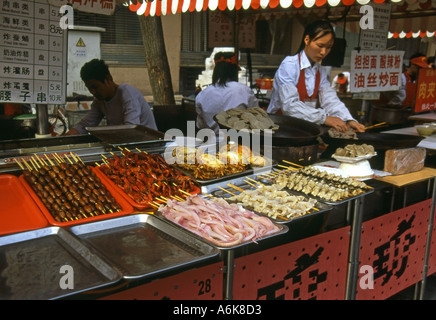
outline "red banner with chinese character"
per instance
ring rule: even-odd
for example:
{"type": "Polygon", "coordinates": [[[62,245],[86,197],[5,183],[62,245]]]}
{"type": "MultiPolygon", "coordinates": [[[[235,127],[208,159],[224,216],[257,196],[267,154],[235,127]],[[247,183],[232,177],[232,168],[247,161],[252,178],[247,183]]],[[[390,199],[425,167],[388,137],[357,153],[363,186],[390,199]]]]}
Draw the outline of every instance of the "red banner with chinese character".
{"type": "MultiPolygon", "coordinates": [[[[214,11],[209,13],[209,41],[208,45],[210,48],[217,47],[234,47],[234,36],[233,34],[234,30],[233,21],[223,12],[214,11]]],[[[239,24],[238,40],[239,48],[255,48],[255,20],[251,17],[242,18],[239,24]]]]}
{"type": "Polygon", "coordinates": [[[363,92],[375,92],[394,91],[399,89],[401,82],[401,76],[404,51],[352,51],[350,64],[351,82],[350,90],[354,93],[363,92]]]}
{"type": "Polygon", "coordinates": [[[415,108],[415,112],[419,112],[431,110],[436,109],[436,69],[421,69],[419,73],[418,81],[417,86],[415,108]]]}

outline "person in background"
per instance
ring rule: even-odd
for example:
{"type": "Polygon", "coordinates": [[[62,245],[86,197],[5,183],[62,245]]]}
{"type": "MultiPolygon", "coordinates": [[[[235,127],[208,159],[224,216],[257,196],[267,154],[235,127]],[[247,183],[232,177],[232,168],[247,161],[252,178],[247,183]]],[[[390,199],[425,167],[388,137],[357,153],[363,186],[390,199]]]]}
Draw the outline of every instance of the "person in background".
{"type": "Polygon", "coordinates": [[[253,92],[247,85],[238,82],[238,72],[240,68],[237,63],[236,55],[232,52],[219,52],[214,55],[215,66],[212,75],[212,84],[207,87],[198,93],[195,99],[196,110],[197,114],[197,125],[198,129],[209,128],[214,130],[215,134],[219,136],[219,125],[214,121],[213,117],[220,112],[234,108],[246,108],[258,107],[258,100],[253,92]]]}
{"type": "Polygon", "coordinates": [[[432,57],[428,57],[428,63],[429,67],[434,69],[435,67],[436,69],[435,62],[435,56],[430,56],[432,57]]]}
{"type": "Polygon", "coordinates": [[[335,91],[339,93],[343,93],[350,92],[350,80],[349,82],[350,77],[350,73],[348,72],[341,72],[333,78],[331,86],[335,91]]]}
{"type": "Polygon", "coordinates": [[[283,60],[275,74],[271,99],[267,112],[272,113],[280,112],[284,114],[309,121],[319,125],[324,125],[344,132],[350,129],[360,132],[364,132],[364,126],[354,119],[345,105],[339,99],[335,90],[331,88],[325,68],[321,66],[321,62],[330,52],[335,40],[334,30],[329,22],[320,20],[306,26],[300,48],[296,55],[287,57],[283,60]],[[319,107],[316,106],[319,99],[319,107]]]}
{"type": "Polygon", "coordinates": [[[420,69],[424,68],[426,69],[431,67],[428,64],[427,58],[424,54],[420,53],[416,53],[410,57],[409,61],[409,65],[406,71],[402,75],[402,85],[404,92],[404,98],[401,104],[408,107],[414,107],[416,95],[416,89],[419,72],[420,69]]]}
{"type": "Polygon", "coordinates": [[[90,92],[94,97],[90,111],[85,115],[83,119],[67,132],[66,135],[87,134],[86,127],[91,127],[98,126],[101,120],[105,117],[108,125],[121,125],[125,124],[140,125],[156,130],[157,128],[152,110],[139,90],[127,84],[116,84],[113,79],[108,67],[103,60],[95,59],[85,63],[80,72],[81,78],[90,92]]]}

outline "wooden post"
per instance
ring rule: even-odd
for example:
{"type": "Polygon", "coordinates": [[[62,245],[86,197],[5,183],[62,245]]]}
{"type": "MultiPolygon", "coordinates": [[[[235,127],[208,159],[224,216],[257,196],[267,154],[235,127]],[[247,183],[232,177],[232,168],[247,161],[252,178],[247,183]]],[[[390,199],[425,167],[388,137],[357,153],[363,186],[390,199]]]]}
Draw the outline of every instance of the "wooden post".
{"type": "Polygon", "coordinates": [[[146,66],[148,70],[149,78],[155,105],[175,105],[174,91],[172,86],[171,75],[166,51],[163,33],[161,18],[160,16],[150,16],[140,15],[138,18],[140,23],[144,47],[145,52],[146,66]]]}

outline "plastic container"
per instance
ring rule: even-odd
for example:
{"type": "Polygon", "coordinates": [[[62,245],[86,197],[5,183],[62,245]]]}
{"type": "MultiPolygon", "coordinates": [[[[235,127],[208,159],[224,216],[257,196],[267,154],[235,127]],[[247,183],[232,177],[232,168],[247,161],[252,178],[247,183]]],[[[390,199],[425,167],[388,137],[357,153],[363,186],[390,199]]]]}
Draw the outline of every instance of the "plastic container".
{"type": "Polygon", "coordinates": [[[0,175],[0,201],[1,205],[0,214],[0,235],[4,235],[18,232],[27,231],[48,227],[49,223],[38,206],[20,182],[16,176],[4,174],[6,175],[0,175]]]}
{"type": "MultiPolygon", "coordinates": [[[[100,167],[94,167],[93,169],[96,174],[105,184],[109,185],[123,196],[123,197],[130,205],[139,210],[150,210],[154,211],[155,209],[154,207],[148,204],[141,204],[136,202],[126,193],[120,188],[108,177],[98,168],[100,167]]],[[[198,194],[202,191],[199,187],[195,187],[194,190],[189,190],[191,191],[184,190],[190,194],[195,195],[193,194],[198,194]]]]}
{"type": "Polygon", "coordinates": [[[104,214],[72,221],[64,222],[57,222],[40,199],[30,186],[25,179],[24,175],[20,175],[19,179],[22,184],[37,205],[44,216],[50,225],[58,226],[62,227],[66,227],[83,223],[118,217],[133,213],[134,212],[133,208],[112,186],[107,184],[102,178],[101,181],[105,186],[121,207],[123,209],[118,212],[104,214]]]}

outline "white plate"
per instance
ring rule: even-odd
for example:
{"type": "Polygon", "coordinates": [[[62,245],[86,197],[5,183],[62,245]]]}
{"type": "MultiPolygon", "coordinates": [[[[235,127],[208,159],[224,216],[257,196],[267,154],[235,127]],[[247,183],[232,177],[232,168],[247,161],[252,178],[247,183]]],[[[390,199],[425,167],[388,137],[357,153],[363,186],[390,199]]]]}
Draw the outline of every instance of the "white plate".
{"type": "Polygon", "coordinates": [[[334,154],[331,156],[334,158],[338,161],[340,162],[351,163],[355,163],[359,162],[363,160],[367,160],[377,155],[377,153],[373,153],[375,154],[369,154],[362,156],[352,157],[338,156],[334,154]]]}

